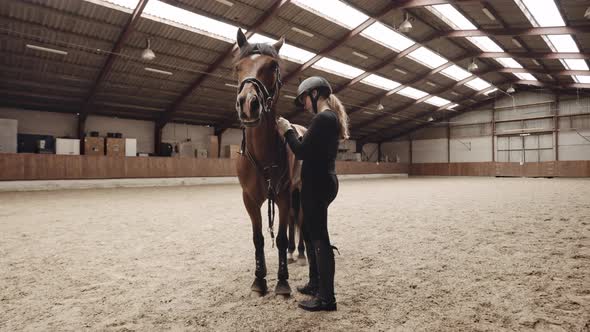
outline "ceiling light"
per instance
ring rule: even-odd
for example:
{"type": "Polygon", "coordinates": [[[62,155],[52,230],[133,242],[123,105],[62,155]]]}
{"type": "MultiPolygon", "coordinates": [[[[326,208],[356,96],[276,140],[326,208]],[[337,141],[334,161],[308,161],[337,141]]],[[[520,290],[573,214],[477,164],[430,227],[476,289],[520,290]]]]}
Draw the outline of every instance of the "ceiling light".
{"type": "Polygon", "coordinates": [[[406,33],[410,31],[413,27],[410,21],[409,13],[405,12],[405,17],[404,21],[400,24],[399,29],[400,32],[406,33]]]}
{"type": "Polygon", "coordinates": [[[27,48],[42,51],[57,54],[63,55],[67,55],[68,53],[68,52],[60,50],[49,48],[39,46],[28,44],[26,46],[27,48]]]}
{"type": "Polygon", "coordinates": [[[151,50],[150,45],[150,38],[146,39],[146,47],[142,52],[142,56],[141,54],[142,59],[148,61],[152,61],[156,57],[155,53],[151,50]]]}
{"type": "Polygon", "coordinates": [[[540,66],[541,66],[541,65],[538,60],[534,59],[532,59],[532,61],[535,65],[540,66]]]}
{"type": "Polygon", "coordinates": [[[588,7],[584,15],[584,16],[586,19],[590,19],[590,7],[588,7]]]}
{"type": "Polygon", "coordinates": [[[428,81],[425,83],[430,86],[435,87],[438,85],[432,82],[428,81]]]}
{"type": "Polygon", "coordinates": [[[225,83],[225,87],[226,86],[234,88],[238,88],[238,85],[229,83],[225,83]]]}
{"type": "Polygon", "coordinates": [[[293,27],[290,29],[296,32],[311,38],[314,37],[314,34],[304,30],[300,29],[296,27],[293,27]]]}
{"type": "Polygon", "coordinates": [[[292,100],[296,99],[296,97],[291,95],[284,95],[284,97],[290,99],[294,99],[292,100]]]}
{"type": "Polygon", "coordinates": [[[430,122],[434,121],[434,119],[431,115],[431,117],[429,117],[427,121],[430,122]]]}
{"type": "Polygon", "coordinates": [[[173,73],[168,71],[165,71],[148,67],[143,68],[147,71],[156,73],[160,74],[169,75],[173,75],[173,73]]]}
{"type": "Polygon", "coordinates": [[[381,102],[377,105],[376,109],[379,111],[382,111],[384,108],[383,104],[381,102]]]}
{"type": "Polygon", "coordinates": [[[369,58],[365,55],[361,53],[354,51],[353,50],[352,54],[359,57],[364,59],[368,59],[369,58]]]}
{"type": "Polygon", "coordinates": [[[473,72],[479,68],[475,61],[475,58],[473,58],[471,63],[468,66],[468,70],[469,72],[473,72]]]}
{"type": "Polygon", "coordinates": [[[363,111],[364,114],[372,115],[376,114],[375,113],[368,111],[363,111]]]}
{"type": "Polygon", "coordinates": [[[510,85],[510,87],[505,91],[510,94],[511,94],[515,92],[515,90],[513,86],[514,85],[510,85]]]}
{"type": "Polygon", "coordinates": [[[490,94],[498,90],[497,88],[494,88],[484,93],[484,95],[489,96],[489,94],[490,94]]]}
{"type": "Polygon", "coordinates": [[[496,21],[496,17],[490,12],[488,8],[484,7],[485,8],[482,8],[483,13],[489,18],[491,19],[489,20],[496,21]]]}
{"type": "Polygon", "coordinates": [[[515,38],[510,39],[512,40],[513,44],[520,48],[523,48],[523,45],[515,38]]]}
{"type": "Polygon", "coordinates": [[[452,91],[451,90],[451,94],[456,95],[454,96],[459,96],[460,94],[456,92],[452,91]]]}
{"type": "Polygon", "coordinates": [[[214,0],[216,1],[227,6],[232,7],[234,4],[232,2],[225,0],[214,0]]]}
{"type": "Polygon", "coordinates": [[[405,71],[397,68],[393,70],[403,75],[405,75],[408,73],[405,71]]]}

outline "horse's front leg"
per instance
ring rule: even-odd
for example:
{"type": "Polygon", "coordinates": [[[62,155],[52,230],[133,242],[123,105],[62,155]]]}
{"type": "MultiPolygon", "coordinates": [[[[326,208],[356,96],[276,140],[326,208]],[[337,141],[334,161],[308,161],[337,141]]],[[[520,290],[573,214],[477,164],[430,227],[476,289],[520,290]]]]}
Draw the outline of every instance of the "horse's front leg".
{"type": "Polygon", "coordinates": [[[287,230],[289,221],[291,204],[291,194],[289,190],[285,190],[277,197],[277,203],[279,210],[279,227],[276,242],[278,250],[279,263],[278,276],[278,281],[275,290],[275,294],[280,295],[291,295],[291,289],[288,282],[289,275],[288,270],[287,253],[288,243],[287,230]]]}
{"type": "Polygon", "coordinates": [[[255,279],[251,287],[251,291],[264,295],[268,291],[267,283],[265,278],[267,273],[265,260],[264,247],[264,237],[262,231],[262,218],[260,210],[261,204],[253,199],[245,192],[243,192],[243,200],[247,211],[250,217],[253,231],[253,240],[255,248],[255,260],[256,264],[255,269],[255,279]]]}

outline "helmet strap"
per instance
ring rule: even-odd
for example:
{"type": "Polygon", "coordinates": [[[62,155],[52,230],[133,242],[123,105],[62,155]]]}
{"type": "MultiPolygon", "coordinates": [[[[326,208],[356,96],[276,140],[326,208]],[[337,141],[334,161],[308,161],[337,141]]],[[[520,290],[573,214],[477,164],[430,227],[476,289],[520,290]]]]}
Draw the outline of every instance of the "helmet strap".
{"type": "MultiPolygon", "coordinates": [[[[312,90],[312,93],[309,94],[310,98],[311,98],[313,110],[316,115],[318,112],[318,108],[317,104],[319,97],[319,92],[316,92],[316,93],[315,97],[312,90]]],[[[317,91],[316,89],[315,91],[317,91]]]]}

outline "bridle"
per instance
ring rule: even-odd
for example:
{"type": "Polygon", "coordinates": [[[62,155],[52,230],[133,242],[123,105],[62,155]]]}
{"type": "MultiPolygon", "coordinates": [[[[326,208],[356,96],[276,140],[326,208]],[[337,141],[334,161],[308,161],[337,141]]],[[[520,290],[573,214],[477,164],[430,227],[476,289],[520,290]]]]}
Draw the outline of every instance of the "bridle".
{"type": "MultiPolygon", "coordinates": [[[[264,83],[259,80],[255,77],[248,77],[242,80],[239,85],[238,90],[238,95],[242,91],[244,87],[247,83],[251,83],[256,91],[256,96],[262,108],[263,113],[268,113],[271,111],[278,92],[281,88],[283,84],[281,80],[280,69],[278,65],[277,65],[275,70],[276,78],[272,91],[267,88],[264,83]]],[[[260,52],[255,52],[251,54],[260,54],[260,52]]],[[[239,106],[236,106],[237,109],[239,106]]],[[[238,108],[238,112],[240,111],[238,108]]]]}
{"type": "MultiPolygon", "coordinates": [[[[262,176],[267,183],[267,191],[269,230],[272,241],[272,245],[274,248],[274,236],[275,202],[277,196],[287,182],[283,182],[287,177],[288,171],[288,167],[283,167],[282,173],[280,169],[281,163],[274,161],[269,165],[261,165],[247,148],[246,139],[246,130],[245,125],[242,125],[242,141],[240,154],[247,158],[260,176],[262,176]],[[273,182],[273,175],[276,171],[280,171],[273,182]]],[[[247,83],[251,83],[256,91],[256,97],[262,108],[262,115],[271,114],[272,109],[277,96],[283,84],[281,80],[280,68],[277,64],[275,71],[276,79],[273,85],[273,89],[269,90],[264,83],[259,80],[255,77],[247,77],[240,82],[237,93],[239,94],[247,83]]],[[[285,143],[279,145],[281,151],[277,152],[279,156],[286,152],[285,143]]],[[[257,48],[250,54],[262,54],[257,48]]],[[[238,113],[240,112],[239,106],[236,105],[238,113]]]]}

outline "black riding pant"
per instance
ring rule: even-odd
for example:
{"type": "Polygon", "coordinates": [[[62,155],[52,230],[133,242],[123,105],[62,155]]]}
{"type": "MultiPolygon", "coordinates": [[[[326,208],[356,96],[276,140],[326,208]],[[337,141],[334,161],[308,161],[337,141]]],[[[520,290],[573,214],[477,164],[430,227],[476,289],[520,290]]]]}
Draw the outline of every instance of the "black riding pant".
{"type": "Polygon", "coordinates": [[[303,237],[306,242],[310,241],[325,240],[329,242],[327,219],[328,215],[328,208],[330,204],[335,198],[338,192],[339,184],[336,174],[324,174],[326,175],[305,177],[302,178],[302,185],[301,200],[303,212],[303,237]]]}

